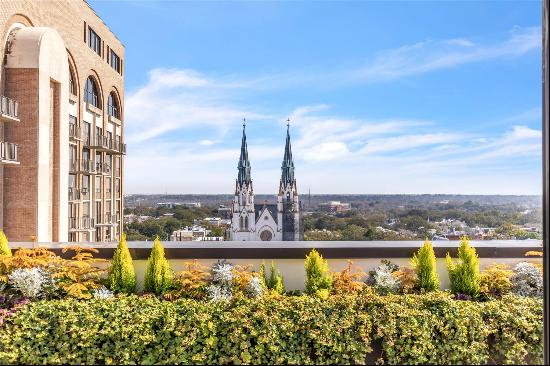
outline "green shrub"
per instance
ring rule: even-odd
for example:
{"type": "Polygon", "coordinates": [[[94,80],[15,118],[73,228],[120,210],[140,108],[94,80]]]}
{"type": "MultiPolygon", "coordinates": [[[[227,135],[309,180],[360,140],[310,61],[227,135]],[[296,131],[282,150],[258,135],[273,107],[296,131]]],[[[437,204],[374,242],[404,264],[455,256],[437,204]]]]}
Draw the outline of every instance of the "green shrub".
{"type": "Polygon", "coordinates": [[[154,297],[144,298],[130,296],[109,300],[95,300],[83,301],[65,300],[33,303],[19,310],[14,316],[7,318],[0,330],[0,364],[9,364],[362,364],[370,350],[371,324],[369,314],[356,312],[359,307],[355,298],[333,297],[325,301],[312,297],[267,297],[261,300],[241,298],[231,302],[209,302],[184,299],[173,302],[161,301],[154,297]]]}
{"type": "Polygon", "coordinates": [[[412,259],[412,263],[417,276],[417,285],[419,289],[426,291],[435,291],[439,290],[439,278],[436,269],[436,259],[433,247],[430,241],[426,240],[421,248],[414,255],[412,259]]]}
{"type": "Polygon", "coordinates": [[[500,297],[510,292],[512,284],[510,279],[514,273],[507,265],[501,264],[492,264],[480,273],[480,292],[485,298],[500,297]]]}
{"type": "Polygon", "coordinates": [[[475,248],[470,247],[468,239],[465,237],[461,239],[458,251],[458,256],[459,262],[455,263],[447,252],[446,258],[449,277],[451,285],[451,291],[456,294],[464,294],[476,298],[480,292],[480,281],[479,260],[475,248]]]}
{"type": "Polygon", "coordinates": [[[502,299],[485,302],[456,301],[448,293],[432,292],[420,295],[393,295],[331,296],[325,300],[309,296],[290,297],[268,296],[258,299],[238,297],[229,302],[213,302],[184,299],[171,302],[152,297],[123,296],[109,300],[83,300],[71,299],[34,302],[21,308],[14,314],[5,318],[0,328],[0,364],[361,364],[378,359],[383,364],[542,364],[543,299],[505,295],[502,299]],[[382,348],[371,354],[373,340],[382,348]]]}
{"type": "Polygon", "coordinates": [[[332,276],[329,269],[327,261],[314,249],[306,256],[305,263],[306,278],[305,285],[305,289],[306,293],[312,295],[317,294],[319,290],[326,290],[330,291],[332,288],[332,276]]]}
{"type": "Polygon", "coordinates": [[[542,364],[543,306],[542,301],[512,296],[506,296],[499,300],[484,302],[460,301],[455,300],[448,294],[440,292],[433,292],[428,294],[418,295],[391,295],[383,297],[372,297],[363,308],[371,314],[374,327],[374,338],[382,343],[382,362],[389,364],[542,364]]]}
{"type": "Polygon", "coordinates": [[[8,244],[8,240],[3,230],[0,230],[0,256],[12,256],[12,253],[10,248],[8,244]]]}
{"type": "Polygon", "coordinates": [[[278,272],[275,266],[274,261],[271,260],[270,273],[268,277],[265,266],[265,262],[262,262],[260,269],[260,277],[263,283],[268,290],[272,290],[279,294],[284,294],[285,290],[283,277],[279,271],[278,272]]]}
{"type": "Polygon", "coordinates": [[[125,233],[123,233],[120,241],[114,253],[110,269],[108,275],[108,286],[112,291],[126,293],[130,294],[135,292],[136,288],[136,276],[132,258],[127,245],[125,233]]]}
{"type": "Polygon", "coordinates": [[[144,287],[145,291],[152,292],[158,295],[164,294],[171,289],[173,275],[168,260],[165,258],[164,249],[158,237],[157,237],[154,242],[152,250],[147,262],[144,283],[144,287]]]}

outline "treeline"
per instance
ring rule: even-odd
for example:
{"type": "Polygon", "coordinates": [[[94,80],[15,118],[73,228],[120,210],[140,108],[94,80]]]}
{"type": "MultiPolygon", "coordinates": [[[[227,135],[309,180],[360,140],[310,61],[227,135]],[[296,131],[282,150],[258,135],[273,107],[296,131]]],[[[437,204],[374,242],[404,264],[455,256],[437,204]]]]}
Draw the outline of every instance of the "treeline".
{"type": "MultiPolygon", "coordinates": [[[[207,217],[217,216],[216,208],[210,207],[191,207],[177,206],[173,208],[165,207],[143,207],[127,208],[124,215],[150,216],[150,218],[146,219],[141,222],[135,221],[131,223],[125,224],[125,231],[127,235],[127,240],[133,241],[154,240],[157,236],[162,240],[169,240],[171,235],[174,231],[186,226],[191,226],[196,219],[203,219],[207,217]]],[[[224,232],[222,228],[212,227],[212,235],[217,236],[223,236],[224,232]]]]}
{"type": "MultiPolygon", "coordinates": [[[[441,229],[441,225],[434,224],[445,219],[451,219],[461,221],[471,228],[479,227],[484,228],[495,228],[498,236],[503,239],[517,238],[515,239],[541,238],[539,233],[531,233],[518,229],[519,226],[530,225],[540,227],[542,220],[541,208],[526,212],[523,208],[513,205],[491,206],[485,206],[469,201],[461,205],[455,205],[447,208],[441,205],[430,209],[392,209],[384,211],[374,209],[368,210],[353,210],[333,215],[319,212],[304,217],[304,223],[305,239],[310,240],[409,240],[420,238],[430,237],[430,231],[441,229]],[[381,226],[382,230],[376,228],[381,226]]],[[[452,225],[447,225],[450,229],[463,230],[461,226],[456,223],[452,225]]]]}

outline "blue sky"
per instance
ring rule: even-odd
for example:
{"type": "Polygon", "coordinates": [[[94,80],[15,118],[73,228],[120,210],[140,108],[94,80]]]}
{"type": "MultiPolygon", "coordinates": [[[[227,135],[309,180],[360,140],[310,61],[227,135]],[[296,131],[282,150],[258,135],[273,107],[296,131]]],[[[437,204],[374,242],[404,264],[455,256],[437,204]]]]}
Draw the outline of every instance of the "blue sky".
{"type": "Polygon", "coordinates": [[[301,192],[324,193],[456,193],[479,194],[539,194],[541,190],[541,94],[540,1],[440,2],[211,2],[90,1],[91,5],[126,46],[125,69],[125,139],[128,144],[125,185],[126,193],[229,193],[234,190],[243,116],[249,121],[247,131],[255,192],[277,193],[284,148],[285,120],[290,117],[298,187],[301,192]]]}

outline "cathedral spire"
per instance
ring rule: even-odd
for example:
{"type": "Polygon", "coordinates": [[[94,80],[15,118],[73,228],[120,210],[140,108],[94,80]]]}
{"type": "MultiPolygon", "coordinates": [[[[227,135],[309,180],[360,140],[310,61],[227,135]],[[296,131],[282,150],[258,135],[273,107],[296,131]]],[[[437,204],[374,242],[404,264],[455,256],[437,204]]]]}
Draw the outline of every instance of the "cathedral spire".
{"type": "Polygon", "coordinates": [[[285,150],[284,157],[281,168],[282,170],[281,182],[283,185],[292,184],[294,181],[294,165],[292,155],[290,137],[289,129],[290,123],[289,125],[290,120],[288,118],[287,123],[287,132],[285,150]]]}
{"type": "Polygon", "coordinates": [[[246,125],[246,121],[247,120],[243,119],[243,131],[241,148],[240,157],[238,165],[238,176],[237,180],[240,186],[244,183],[251,183],[251,168],[250,163],[248,159],[248,155],[246,137],[246,130],[245,132],[246,125]]]}

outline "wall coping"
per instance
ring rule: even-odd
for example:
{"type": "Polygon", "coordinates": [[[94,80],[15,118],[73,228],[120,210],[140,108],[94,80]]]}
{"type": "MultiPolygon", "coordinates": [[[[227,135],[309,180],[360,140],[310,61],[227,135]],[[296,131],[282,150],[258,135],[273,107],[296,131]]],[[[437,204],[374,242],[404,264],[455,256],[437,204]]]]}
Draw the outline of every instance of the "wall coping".
{"type": "MultiPolygon", "coordinates": [[[[253,241],[241,242],[232,241],[216,242],[168,242],[163,242],[166,257],[170,259],[297,259],[303,259],[310,250],[316,248],[325,258],[339,258],[343,259],[364,258],[410,258],[424,241],[318,241],[270,242],[253,241]]],[[[470,245],[475,247],[480,258],[524,258],[527,251],[542,251],[542,240],[501,240],[481,241],[471,240],[470,245]]],[[[61,253],[62,249],[67,246],[77,245],[83,247],[92,247],[98,249],[99,253],[95,257],[111,259],[118,243],[65,243],[37,243],[36,246],[45,247],[64,257],[70,257],[71,253],[61,253]]],[[[150,253],[153,241],[129,241],[128,246],[134,259],[147,259],[150,253]]],[[[459,241],[433,241],[434,250],[437,257],[444,257],[448,251],[451,255],[456,256],[459,241]]],[[[13,249],[21,247],[29,248],[33,246],[31,242],[12,242],[9,246],[13,249]]]]}

